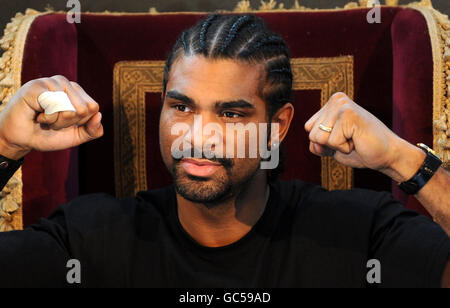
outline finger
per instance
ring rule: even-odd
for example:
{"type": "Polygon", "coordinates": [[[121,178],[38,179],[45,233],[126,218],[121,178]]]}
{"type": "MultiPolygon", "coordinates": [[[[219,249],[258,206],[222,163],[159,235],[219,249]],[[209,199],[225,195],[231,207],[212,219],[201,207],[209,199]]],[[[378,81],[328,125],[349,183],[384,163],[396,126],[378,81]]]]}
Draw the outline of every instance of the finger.
{"type": "Polygon", "coordinates": [[[88,108],[90,112],[95,113],[97,113],[99,110],[99,104],[89,95],[85,92],[85,91],[78,83],[74,82],[71,81],[70,83],[73,89],[75,89],[80,97],[82,98],[84,102],[86,102],[88,108]]]}
{"type": "Polygon", "coordinates": [[[332,96],[332,97],[326,105],[324,111],[317,120],[314,125],[310,132],[310,140],[316,143],[324,145],[328,145],[330,135],[336,130],[334,127],[341,113],[341,110],[348,100],[348,97],[342,93],[338,93],[332,96]],[[331,133],[322,129],[321,130],[321,125],[325,126],[332,129],[331,133]]]}
{"type": "Polygon", "coordinates": [[[337,100],[348,98],[349,97],[345,94],[341,92],[337,92],[331,96],[325,105],[308,120],[305,124],[305,129],[308,133],[309,132],[313,129],[315,123],[329,106],[332,103],[337,100]]]}
{"type": "Polygon", "coordinates": [[[316,121],[317,121],[324,109],[325,108],[322,108],[317,112],[305,123],[304,127],[307,132],[310,132],[312,129],[316,121]]]}
{"type": "Polygon", "coordinates": [[[89,115],[85,117],[80,119],[76,124],[76,125],[80,126],[84,125],[94,116],[95,116],[95,114],[93,115],[89,115]]]}
{"type": "Polygon", "coordinates": [[[344,165],[351,166],[354,168],[364,168],[364,164],[362,162],[360,157],[356,151],[352,151],[351,153],[347,154],[342,153],[340,152],[336,152],[334,156],[335,160],[344,165]]]}
{"type": "Polygon", "coordinates": [[[75,89],[82,98],[87,104],[88,109],[89,111],[89,115],[81,119],[77,122],[77,125],[83,125],[87,123],[89,119],[99,111],[99,105],[91,96],[87,94],[83,88],[77,83],[71,81],[70,83],[73,89],[75,89]]]}
{"type": "Polygon", "coordinates": [[[336,101],[338,101],[342,99],[350,99],[345,93],[341,92],[337,92],[330,96],[330,97],[327,103],[332,103],[336,101]]]}
{"type": "Polygon", "coordinates": [[[38,123],[50,125],[55,123],[57,120],[59,116],[59,113],[56,113],[48,115],[44,113],[40,113],[37,117],[36,120],[38,123]]]}
{"type": "Polygon", "coordinates": [[[38,113],[43,112],[44,112],[44,109],[39,104],[37,99],[40,94],[44,92],[49,90],[47,84],[44,80],[46,78],[39,78],[41,79],[32,80],[23,85],[23,87],[18,91],[22,91],[26,94],[23,97],[25,103],[34,111],[38,113]]]}
{"type": "Polygon", "coordinates": [[[52,79],[59,83],[63,90],[68,96],[70,100],[76,111],[77,117],[84,117],[90,114],[92,115],[98,111],[98,108],[89,108],[93,106],[88,106],[88,103],[90,103],[90,99],[85,99],[79,89],[72,86],[76,83],[70,81],[63,76],[54,76],[50,79],[52,79]]]}
{"type": "Polygon", "coordinates": [[[50,128],[57,130],[68,127],[78,124],[82,119],[85,124],[87,119],[88,119],[94,115],[98,111],[98,107],[94,106],[89,106],[87,101],[81,96],[79,90],[72,87],[72,84],[65,77],[61,76],[53,76],[49,81],[50,87],[55,88],[59,88],[63,90],[68,96],[72,104],[76,111],[75,112],[67,111],[61,112],[56,122],[51,125],[50,128]]]}
{"type": "Polygon", "coordinates": [[[332,149],[328,147],[312,142],[310,142],[310,148],[309,146],[310,152],[311,152],[316,155],[319,156],[323,157],[326,156],[332,157],[337,152],[332,149]]]}
{"type": "Polygon", "coordinates": [[[347,139],[344,133],[343,124],[344,119],[340,119],[338,120],[337,120],[329,137],[327,142],[327,146],[342,153],[347,154],[351,153],[354,149],[354,145],[351,139],[347,139]]]}
{"type": "MultiPolygon", "coordinates": [[[[39,114],[36,120],[38,123],[45,124],[49,125],[49,128],[55,129],[59,129],[65,127],[59,123],[66,121],[75,117],[75,112],[57,112],[59,113],[47,114],[43,113],[39,114]]],[[[62,91],[66,92],[65,89],[65,85],[57,79],[53,77],[49,78],[41,78],[42,81],[45,85],[45,89],[41,88],[41,92],[37,94],[37,98],[41,94],[46,91],[62,91]]],[[[39,106],[42,111],[44,111],[41,106],[39,106]]]]}
{"type": "Polygon", "coordinates": [[[80,96],[82,96],[83,97],[85,101],[90,102],[96,103],[96,101],[88,94],[85,91],[78,83],[70,81],[71,86],[79,92],[80,96]]]}
{"type": "Polygon", "coordinates": [[[317,144],[326,145],[330,136],[330,132],[325,131],[320,128],[321,123],[327,127],[332,128],[332,132],[334,130],[334,126],[338,116],[338,110],[331,108],[327,108],[327,110],[323,113],[321,115],[314,124],[314,125],[310,132],[309,137],[310,141],[317,143],[317,144]]]}
{"type": "Polygon", "coordinates": [[[100,112],[98,112],[84,125],[78,127],[78,136],[77,145],[96,139],[102,136],[103,136],[104,131],[103,126],[101,123],[102,116],[100,112]]]}

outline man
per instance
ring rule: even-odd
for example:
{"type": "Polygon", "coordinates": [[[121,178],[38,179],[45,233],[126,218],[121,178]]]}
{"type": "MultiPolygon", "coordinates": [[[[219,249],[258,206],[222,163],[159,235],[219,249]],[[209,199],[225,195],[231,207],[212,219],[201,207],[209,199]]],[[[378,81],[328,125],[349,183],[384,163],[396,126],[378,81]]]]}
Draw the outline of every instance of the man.
{"type": "MultiPolygon", "coordinates": [[[[275,179],[276,171],[259,168],[269,157],[234,157],[228,154],[238,147],[237,141],[228,146],[234,132],[216,135],[203,129],[210,123],[224,130],[231,124],[276,124],[263,141],[269,150],[277,150],[288,132],[294,113],[290,98],[292,82],[288,49],[283,39],[269,30],[261,19],[254,16],[210,15],[180,36],[166,62],[162,99],[163,105],[160,120],[160,145],[162,157],[174,180],[174,185],[161,190],[141,192],[134,198],[117,199],[104,194],[82,196],[62,206],[49,218],[25,230],[0,234],[0,283],[5,286],[66,286],[66,263],[72,259],[79,260],[81,268],[81,286],[258,287],[366,287],[371,281],[366,280],[368,260],[378,260],[382,271],[376,281],[382,286],[440,287],[450,285],[450,222],[449,173],[440,167],[432,155],[398,137],[377,119],[341,93],[334,95],[327,104],[304,125],[311,139],[310,150],[317,155],[331,155],[338,161],[350,166],[377,170],[406,185],[414,176],[423,180],[414,187],[409,187],[440,225],[403,207],[388,194],[362,190],[329,192],[317,186],[297,181],[286,183],[275,179]],[[178,156],[174,144],[182,140],[190,155],[178,156]],[[192,129],[185,131],[174,129],[180,123],[192,129]],[[428,177],[421,173],[422,165],[429,169],[428,177]],[[225,155],[219,155],[218,148],[224,148],[225,155]]],[[[0,116],[0,153],[10,166],[2,171],[5,179],[20,165],[24,156],[32,150],[49,151],[69,148],[102,136],[103,130],[98,106],[79,85],[60,76],[29,81],[16,93],[0,116]],[[37,99],[41,92],[50,91],[66,91],[76,111],[45,115],[37,99]]],[[[245,154],[251,151],[250,136],[245,142],[245,154]]]]}

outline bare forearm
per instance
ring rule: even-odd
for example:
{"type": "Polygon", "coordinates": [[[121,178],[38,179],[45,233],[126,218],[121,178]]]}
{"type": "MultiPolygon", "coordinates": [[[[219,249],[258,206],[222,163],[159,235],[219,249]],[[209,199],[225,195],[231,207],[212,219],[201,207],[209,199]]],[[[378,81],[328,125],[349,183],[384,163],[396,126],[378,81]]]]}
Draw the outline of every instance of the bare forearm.
{"type": "Polygon", "coordinates": [[[450,237],[450,192],[449,194],[450,186],[450,172],[441,167],[421,190],[415,196],[428,211],[439,225],[444,229],[450,237]]]}
{"type": "MultiPolygon", "coordinates": [[[[445,231],[450,236],[450,173],[441,166],[432,177],[425,185],[415,196],[445,231]]],[[[383,171],[394,180],[400,183],[409,180],[417,171],[424,162],[426,155],[423,150],[403,140],[401,140],[397,146],[398,158],[395,164],[388,170],[383,171]]]]}

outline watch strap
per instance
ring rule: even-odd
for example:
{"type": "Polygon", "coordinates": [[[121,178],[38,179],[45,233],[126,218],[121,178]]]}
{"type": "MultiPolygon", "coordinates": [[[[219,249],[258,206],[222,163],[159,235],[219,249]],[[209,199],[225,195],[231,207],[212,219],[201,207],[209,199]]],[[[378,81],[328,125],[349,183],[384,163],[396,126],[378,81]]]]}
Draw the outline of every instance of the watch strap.
{"type": "Polygon", "coordinates": [[[427,154],[424,162],[420,168],[416,173],[410,180],[400,183],[399,186],[404,192],[411,195],[415,194],[422,189],[425,185],[432,177],[438,169],[442,164],[442,162],[437,156],[432,153],[434,152],[422,148],[427,154]]]}

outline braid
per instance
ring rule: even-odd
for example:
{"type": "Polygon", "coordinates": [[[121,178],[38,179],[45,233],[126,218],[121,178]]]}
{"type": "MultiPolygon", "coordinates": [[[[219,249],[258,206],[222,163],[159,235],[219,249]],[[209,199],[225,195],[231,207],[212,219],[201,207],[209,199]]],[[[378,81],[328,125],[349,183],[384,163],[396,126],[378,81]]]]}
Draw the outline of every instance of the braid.
{"type": "Polygon", "coordinates": [[[248,57],[252,55],[252,54],[266,45],[276,45],[282,43],[284,43],[284,41],[281,37],[273,35],[271,36],[262,38],[259,42],[252,46],[248,49],[241,52],[240,56],[243,57],[248,57]]]}
{"type": "Polygon", "coordinates": [[[207,53],[206,44],[206,36],[208,29],[213,21],[220,15],[214,14],[216,15],[211,15],[203,22],[199,36],[200,48],[201,52],[205,54],[207,53]]]}
{"type": "Polygon", "coordinates": [[[278,69],[274,69],[267,71],[270,73],[286,73],[291,74],[291,70],[287,68],[283,68],[285,67],[278,69]]]}
{"type": "Polygon", "coordinates": [[[187,31],[184,31],[181,36],[181,39],[185,53],[187,54],[189,50],[188,46],[186,42],[186,37],[187,31]]]}
{"type": "Polygon", "coordinates": [[[230,29],[228,34],[226,38],[221,47],[220,52],[223,53],[227,48],[235,37],[240,28],[247,22],[251,19],[248,15],[245,15],[240,17],[235,21],[230,29]]]}
{"type": "Polygon", "coordinates": [[[252,33],[251,31],[258,25],[255,23],[253,23],[249,25],[247,29],[247,31],[249,34],[253,34],[252,33]]]}
{"type": "Polygon", "coordinates": [[[270,31],[262,19],[253,15],[227,15],[213,14],[201,21],[195,26],[183,32],[174,47],[166,62],[163,89],[165,89],[171,66],[174,60],[181,55],[180,50],[186,53],[202,54],[210,58],[225,58],[234,59],[250,63],[264,63],[266,71],[266,80],[263,97],[270,107],[270,114],[274,113],[279,107],[281,102],[289,101],[292,89],[292,73],[289,58],[289,52],[284,39],[270,31]],[[208,35],[210,27],[214,35],[208,35]],[[190,42],[186,42],[189,37],[190,42]]]}

